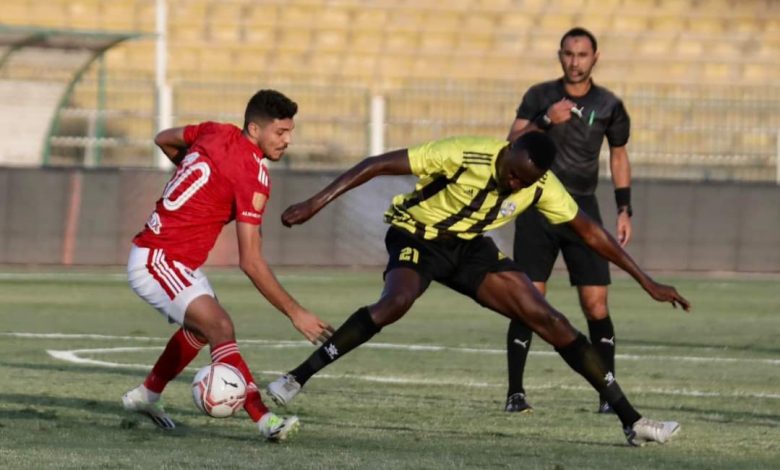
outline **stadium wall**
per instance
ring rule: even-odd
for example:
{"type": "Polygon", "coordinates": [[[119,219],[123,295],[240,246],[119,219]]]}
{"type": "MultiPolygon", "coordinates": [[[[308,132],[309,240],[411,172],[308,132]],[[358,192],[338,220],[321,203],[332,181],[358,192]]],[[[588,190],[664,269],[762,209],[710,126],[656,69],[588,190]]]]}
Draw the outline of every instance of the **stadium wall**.
{"type": "MultiPolygon", "coordinates": [[[[125,263],[131,238],[142,226],[169,175],[162,171],[131,169],[44,169],[0,168],[0,264],[92,265],[121,265],[125,263]]],[[[659,181],[643,180],[633,184],[634,216],[634,235],[628,251],[643,267],[653,270],[698,271],[780,272],[780,186],[760,183],[659,181]]],[[[392,195],[410,190],[414,182],[412,178],[381,177],[343,196],[303,227],[287,229],[278,221],[281,211],[290,204],[302,200],[321,188],[336,175],[331,172],[305,172],[274,168],[272,195],[263,226],[265,255],[273,265],[304,266],[381,266],[385,263],[383,214],[392,195]]],[[[212,266],[236,265],[235,232],[232,226],[225,229],[208,262],[212,266]]],[[[607,228],[614,228],[614,204],[610,184],[605,181],[600,185],[599,196],[607,228]]],[[[492,235],[506,253],[511,253],[512,226],[497,231],[492,235]]]]}

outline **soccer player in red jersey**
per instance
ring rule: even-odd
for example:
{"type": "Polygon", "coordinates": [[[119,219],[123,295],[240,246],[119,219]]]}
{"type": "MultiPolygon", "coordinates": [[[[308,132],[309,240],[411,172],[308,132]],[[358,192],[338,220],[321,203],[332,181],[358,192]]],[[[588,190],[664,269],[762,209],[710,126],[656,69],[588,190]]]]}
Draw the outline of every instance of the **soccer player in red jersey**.
{"type": "Polygon", "coordinates": [[[124,409],[148,415],[159,428],[172,429],[176,426],[158,401],[165,386],[183,370],[206,344],[210,345],[212,361],[226,363],[238,369],[249,385],[244,407],[264,437],[270,440],[283,440],[296,431],[299,425],[297,417],[282,418],[269,411],[263,403],[250,370],[238,351],[232,319],[218,301],[206,277],[200,269],[225,224],[235,219],[241,269],[270,303],[288,317],[295,328],[314,344],[330,337],[332,327],[304,308],[281,286],[262,254],[262,235],[260,227],[271,186],[266,160],[278,161],[291,141],[297,104],[276,90],[261,90],[250,99],[246,107],[243,130],[231,124],[209,122],[165,130],[156,135],[155,142],[177,167],[143,230],[134,237],[128,263],[129,282],[136,294],[163,314],[169,322],[182,325],[172,337],[143,384],[127,392],[122,398],[124,409]]]}

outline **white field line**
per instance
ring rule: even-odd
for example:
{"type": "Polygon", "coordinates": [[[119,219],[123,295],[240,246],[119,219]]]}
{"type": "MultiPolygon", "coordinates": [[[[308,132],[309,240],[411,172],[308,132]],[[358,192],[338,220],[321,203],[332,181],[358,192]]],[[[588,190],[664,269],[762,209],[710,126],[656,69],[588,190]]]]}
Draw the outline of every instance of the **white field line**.
{"type": "MultiPolygon", "coordinates": [[[[338,375],[323,373],[319,373],[316,377],[328,379],[342,379],[357,380],[367,382],[430,386],[462,386],[480,388],[501,388],[506,386],[502,383],[484,382],[457,380],[416,378],[391,376],[380,376],[345,374],[338,375]]],[[[147,364],[119,363],[81,357],[82,354],[100,354],[134,352],[160,349],[156,347],[118,347],[116,348],[104,348],[65,350],[47,350],[48,354],[57,359],[77,364],[98,366],[110,368],[135,369],[149,370],[151,367],[147,364]]],[[[642,388],[629,390],[633,394],[647,394],[672,395],[694,397],[720,397],[780,399],[780,394],[767,392],[751,393],[735,391],[727,393],[704,391],[690,389],[642,388]]],[[[580,386],[571,386],[553,383],[532,386],[531,390],[560,389],[576,391],[591,391],[590,387],[580,386]]],[[[262,370],[258,374],[277,376],[284,372],[273,370],[262,370]]],[[[198,368],[188,367],[188,371],[194,371],[198,368]]]]}
{"type": "MultiPolygon", "coordinates": [[[[150,370],[149,364],[120,363],[94,359],[81,356],[92,354],[107,354],[159,350],[159,346],[145,346],[143,347],[119,347],[64,350],[47,350],[48,354],[59,360],[79,364],[103,367],[150,370]]],[[[464,386],[480,388],[504,388],[504,383],[470,381],[459,379],[430,379],[406,377],[344,374],[338,375],[319,373],[318,377],[329,379],[345,379],[379,383],[389,383],[415,385],[464,386]]],[[[700,397],[720,397],[780,399],[780,394],[767,392],[750,393],[737,391],[726,393],[684,389],[644,388],[631,390],[631,393],[639,394],[643,393],[700,397]]],[[[91,334],[35,333],[11,332],[2,332],[0,336],[36,339],[81,339],[104,340],[123,340],[149,342],[164,342],[168,338],[158,337],[119,336],[91,334]]],[[[452,351],[489,354],[505,354],[504,350],[484,348],[463,348],[428,345],[381,343],[367,343],[361,347],[429,352],[452,351]]],[[[673,359],[700,362],[758,362],[777,365],[780,361],[764,359],[712,358],[702,357],[650,355],[618,355],[618,358],[633,360],[657,359],[666,360],[673,359]]],[[[241,342],[274,348],[286,348],[311,347],[310,343],[303,341],[278,341],[255,339],[241,342]]],[[[578,391],[590,391],[589,387],[564,385],[557,383],[550,383],[534,386],[533,389],[562,389],[578,391]]],[[[282,371],[270,370],[258,371],[265,375],[280,375],[282,371]]],[[[551,356],[558,354],[550,351],[539,351],[531,354],[551,356]]],[[[196,370],[191,367],[187,370],[196,370]]]]}
{"type": "MultiPolygon", "coordinates": [[[[775,365],[780,365],[780,359],[743,358],[725,357],[690,356],[643,354],[617,354],[616,359],[638,361],[651,360],[674,361],[702,363],[741,363],[775,365]]],[[[362,348],[433,352],[455,352],[505,355],[505,349],[485,348],[454,347],[435,345],[370,342],[361,346],[362,348]]],[[[166,342],[169,338],[159,337],[119,336],[92,334],[33,333],[19,332],[0,332],[0,336],[36,339],[81,339],[104,340],[121,340],[147,342],[166,342]]],[[[274,349],[312,347],[310,343],[303,341],[251,339],[242,339],[239,344],[252,344],[274,349]]],[[[557,352],[549,351],[531,351],[530,355],[549,356],[557,356],[557,352]]]]}

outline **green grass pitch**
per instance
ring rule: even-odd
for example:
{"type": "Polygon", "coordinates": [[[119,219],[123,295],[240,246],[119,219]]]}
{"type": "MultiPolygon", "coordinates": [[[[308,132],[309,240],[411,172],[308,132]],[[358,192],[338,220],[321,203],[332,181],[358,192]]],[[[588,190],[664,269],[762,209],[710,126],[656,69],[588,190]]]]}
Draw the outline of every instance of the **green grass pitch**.
{"type": "MultiPolygon", "coordinates": [[[[208,362],[207,350],[165,392],[166,405],[180,427],[170,434],[157,430],[146,419],[122,412],[119,397],[140,382],[174,329],[130,291],[120,270],[41,273],[6,269],[0,273],[0,468],[196,468],[383,469],[522,468],[561,469],[604,468],[735,469],[780,468],[780,307],[776,280],[721,277],[659,276],[659,280],[675,284],[694,305],[692,314],[652,301],[632,280],[618,276],[609,295],[618,337],[617,377],[632,402],[645,416],[681,421],[683,430],[669,445],[628,448],[616,417],[595,414],[598,399],[582,378],[574,374],[547,345],[535,337],[526,377],[529,399],[536,409],[533,415],[511,415],[502,411],[506,380],[504,348],[506,320],[441,287],[434,285],[403,319],[313,378],[287,411],[301,417],[302,430],[292,441],[276,445],[264,442],[244,413],[222,421],[201,415],[192,404],[189,387],[194,370],[208,362]]],[[[237,272],[211,271],[209,275],[219,297],[234,318],[243,354],[262,386],[307,357],[313,349],[237,272]]],[[[357,307],[373,302],[381,291],[380,269],[371,271],[291,270],[279,272],[283,284],[307,306],[338,327],[357,307]]],[[[573,291],[558,273],[547,297],[581,329],[586,328],[573,291]]]]}

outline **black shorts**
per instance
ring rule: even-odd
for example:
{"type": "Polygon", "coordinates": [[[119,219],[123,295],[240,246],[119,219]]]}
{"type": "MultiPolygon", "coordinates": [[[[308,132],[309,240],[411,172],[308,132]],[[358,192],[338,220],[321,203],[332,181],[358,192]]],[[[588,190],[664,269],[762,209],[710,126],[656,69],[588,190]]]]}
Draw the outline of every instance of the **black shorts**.
{"type": "MultiPolygon", "coordinates": [[[[570,283],[574,286],[597,285],[609,285],[611,281],[608,261],[588,247],[577,234],[572,231],[566,224],[552,225],[533,206],[517,217],[515,224],[514,251],[513,255],[516,262],[533,282],[546,282],[549,278],[559,252],[562,252],[569,274],[570,283]]],[[[580,209],[601,225],[602,222],[596,197],[592,196],[573,196],[580,209]]]]}
{"type": "Polygon", "coordinates": [[[414,235],[405,230],[391,226],[387,232],[385,242],[389,257],[385,274],[394,269],[402,267],[413,269],[423,278],[423,288],[427,287],[432,279],[476,300],[476,293],[486,274],[495,272],[512,271],[521,271],[516,263],[499,251],[492,239],[484,236],[479,236],[471,240],[453,238],[434,240],[425,240],[414,235]]]}

